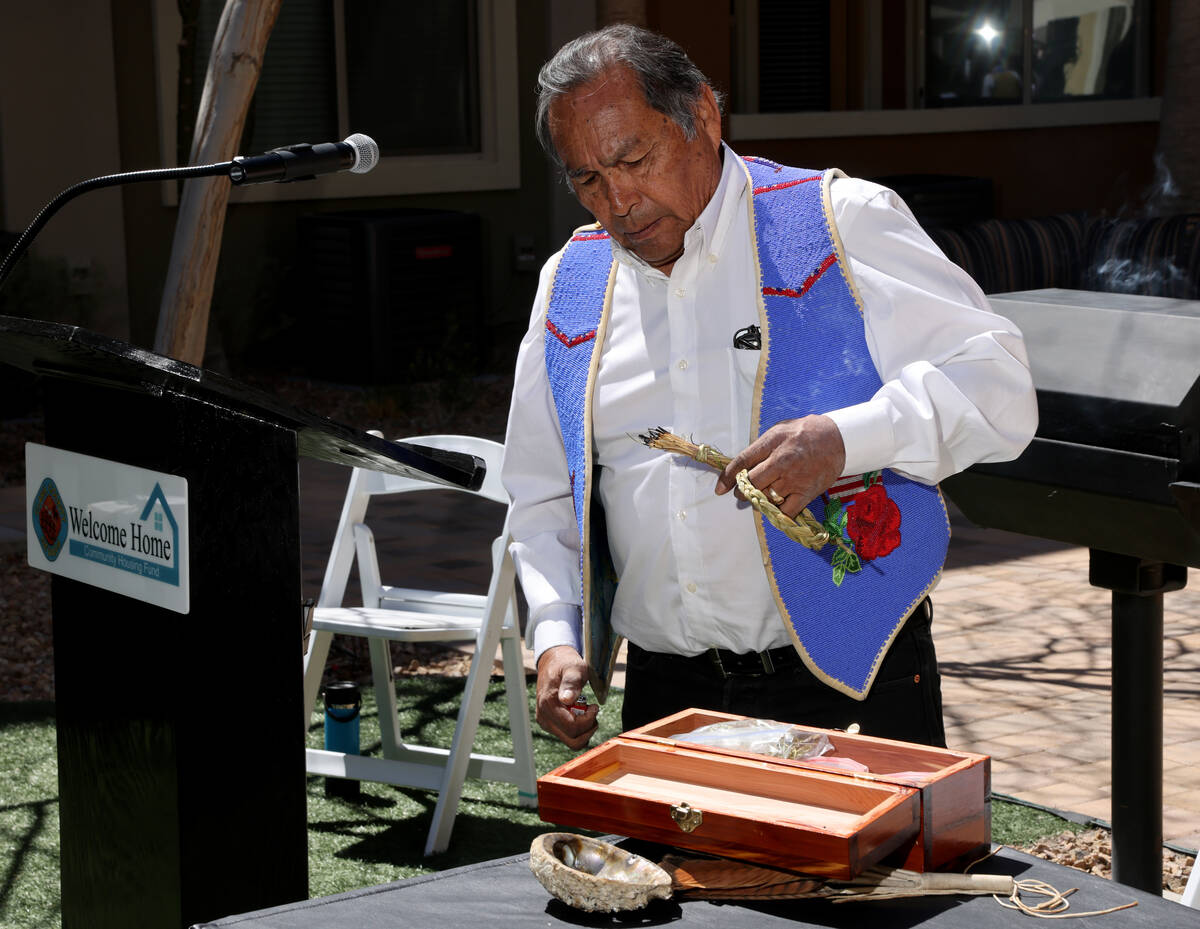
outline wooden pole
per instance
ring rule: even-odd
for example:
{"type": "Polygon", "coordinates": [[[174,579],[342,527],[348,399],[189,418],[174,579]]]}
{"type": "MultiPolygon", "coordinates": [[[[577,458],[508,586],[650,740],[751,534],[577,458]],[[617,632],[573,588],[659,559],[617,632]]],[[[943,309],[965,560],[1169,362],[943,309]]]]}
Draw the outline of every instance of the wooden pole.
{"type": "MultiPolygon", "coordinates": [[[[160,309],[154,351],[197,366],[203,362],[214,278],[219,256],[230,183],[226,177],[187,180],[183,188],[170,261],[160,309]]],[[[269,36],[278,14],[281,0],[227,0],[216,32],[196,122],[189,163],[202,164],[226,161],[234,157],[259,75],[269,36]]]]}

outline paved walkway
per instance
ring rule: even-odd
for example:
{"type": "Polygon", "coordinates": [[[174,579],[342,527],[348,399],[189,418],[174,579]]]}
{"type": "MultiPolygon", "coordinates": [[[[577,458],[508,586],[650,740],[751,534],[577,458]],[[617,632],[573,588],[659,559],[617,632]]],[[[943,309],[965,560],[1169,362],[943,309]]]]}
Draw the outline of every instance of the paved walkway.
{"type": "MultiPolygon", "coordinates": [[[[1111,703],[1110,592],[1088,585],[1088,551],[994,530],[979,530],[957,519],[948,565],[935,595],[935,638],[944,679],[944,699],[948,744],[992,755],[993,790],[1057,809],[1111,822],[1111,703]]],[[[1200,590],[1191,587],[1164,596],[1164,840],[1192,849],[1200,842],[1200,635],[1200,590]]]]}
{"type": "MultiPolygon", "coordinates": [[[[944,701],[949,745],[993,756],[993,790],[1056,809],[1110,821],[1110,593],[1088,586],[1088,551],[995,530],[980,530],[955,517],[949,562],[935,595],[935,636],[944,677],[944,701]]],[[[434,503],[412,500],[389,504],[383,522],[374,526],[384,575],[401,584],[406,566],[423,587],[481,590],[486,584],[485,545],[499,529],[500,507],[478,506],[468,497],[447,492],[434,503]],[[434,541],[447,524],[457,531],[446,541],[434,541]]],[[[1165,841],[1194,850],[1200,842],[1200,591],[1191,587],[1165,596],[1164,793],[1163,827],[1165,841]]],[[[302,537],[305,595],[316,595],[349,473],[337,466],[301,461],[302,537]]],[[[18,542],[23,534],[24,494],[0,489],[0,544],[18,542]]]]}

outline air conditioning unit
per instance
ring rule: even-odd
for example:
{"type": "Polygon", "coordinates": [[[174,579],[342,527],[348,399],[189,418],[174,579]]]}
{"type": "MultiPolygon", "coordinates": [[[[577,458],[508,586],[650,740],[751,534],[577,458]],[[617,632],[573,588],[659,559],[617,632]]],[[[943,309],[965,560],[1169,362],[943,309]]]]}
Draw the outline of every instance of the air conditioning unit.
{"type": "Polygon", "coordinates": [[[304,258],[305,287],[300,302],[303,326],[311,356],[310,372],[315,377],[345,383],[376,385],[406,383],[476,372],[483,343],[479,335],[485,320],[481,219],[475,214],[440,210],[399,209],[312,214],[299,220],[300,253],[304,258]]]}

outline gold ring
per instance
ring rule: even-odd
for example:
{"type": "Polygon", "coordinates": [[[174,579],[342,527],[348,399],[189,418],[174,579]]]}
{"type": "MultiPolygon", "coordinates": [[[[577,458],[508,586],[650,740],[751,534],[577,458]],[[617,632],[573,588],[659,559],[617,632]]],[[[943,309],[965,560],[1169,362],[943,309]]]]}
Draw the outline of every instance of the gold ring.
{"type": "Polygon", "coordinates": [[[783,503],[785,498],[778,493],[773,487],[767,488],[767,495],[771,502],[777,506],[783,503]]]}

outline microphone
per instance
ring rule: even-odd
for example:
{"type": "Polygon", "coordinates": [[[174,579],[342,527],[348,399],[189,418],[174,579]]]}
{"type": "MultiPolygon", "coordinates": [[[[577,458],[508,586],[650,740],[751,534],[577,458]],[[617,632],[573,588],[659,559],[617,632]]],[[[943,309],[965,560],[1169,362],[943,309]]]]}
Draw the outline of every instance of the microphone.
{"type": "Polygon", "coordinates": [[[312,144],[304,143],[271,150],[259,155],[235,157],[230,164],[229,175],[232,184],[239,185],[272,182],[286,182],[311,179],[317,175],[345,170],[361,174],[372,170],[379,161],[379,147],[372,138],[356,132],[341,142],[312,144]]]}

